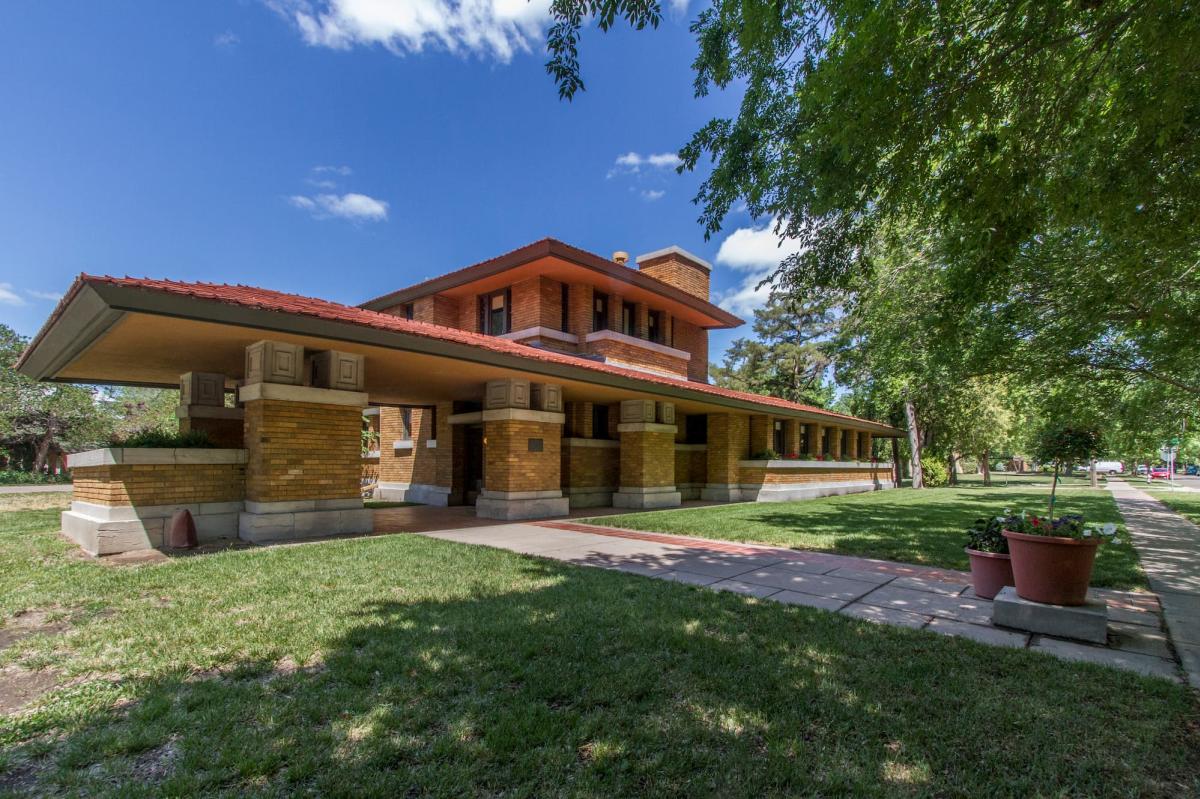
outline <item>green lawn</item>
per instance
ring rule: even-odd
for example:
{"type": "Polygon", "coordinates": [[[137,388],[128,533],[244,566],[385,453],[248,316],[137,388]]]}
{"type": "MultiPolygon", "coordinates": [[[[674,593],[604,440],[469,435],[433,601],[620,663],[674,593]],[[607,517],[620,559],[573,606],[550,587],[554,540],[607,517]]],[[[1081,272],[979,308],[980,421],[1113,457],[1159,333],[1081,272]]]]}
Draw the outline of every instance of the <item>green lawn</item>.
{"type": "MultiPolygon", "coordinates": [[[[1040,472],[1019,473],[999,472],[994,471],[991,475],[993,487],[1018,486],[1043,486],[1047,488],[1051,485],[1053,478],[1052,474],[1040,472]]],[[[1060,488],[1088,487],[1091,481],[1086,474],[1081,475],[1077,473],[1073,475],[1060,475],[1060,488]]],[[[959,482],[969,485],[982,485],[983,475],[972,473],[965,473],[958,476],[959,482]]],[[[1103,486],[1103,476],[1100,481],[1103,486]]]]}
{"type": "MultiPolygon", "coordinates": [[[[788,503],[746,503],[603,517],[587,520],[594,524],[837,553],[964,570],[968,569],[964,531],[974,519],[1002,513],[1006,509],[1045,513],[1049,492],[1035,488],[988,488],[980,485],[922,490],[901,489],[788,503]]],[[[1104,546],[1097,555],[1093,585],[1120,588],[1141,588],[1147,585],[1131,546],[1104,546]]],[[[1055,513],[1083,513],[1089,522],[1123,522],[1108,491],[1080,488],[1061,491],[1055,513]]]]}
{"type": "Polygon", "coordinates": [[[1172,509],[1196,523],[1200,525],[1200,493],[1185,491],[1151,490],[1149,493],[1172,509]]]}
{"type": "Polygon", "coordinates": [[[1180,796],[1200,791],[1200,712],[1188,691],[1167,681],[904,629],[875,626],[829,613],[414,536],[394,535],[175,558],[163,564],[108,566],[81,558],[55,534],[55,510],[30,510],[0,514],[0,616],[15,628],[19,611],[48,609],[65,628],[22,639],[0,653],[7,679],[17,666],[55,675],[62,685],[16,715],[0,716],[0,792],[135,796],[422,795],[1016,796],[1180,796]]]}

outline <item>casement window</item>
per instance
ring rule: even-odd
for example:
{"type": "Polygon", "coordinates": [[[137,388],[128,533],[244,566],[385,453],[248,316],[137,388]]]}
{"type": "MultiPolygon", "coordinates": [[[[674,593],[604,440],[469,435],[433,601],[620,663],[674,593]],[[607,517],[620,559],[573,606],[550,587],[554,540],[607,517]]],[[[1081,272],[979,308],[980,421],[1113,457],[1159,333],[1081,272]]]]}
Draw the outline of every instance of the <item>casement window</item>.
{"type": "Polygon", "coordinates": [[[565,282],[561,286],[561,316],[560,329],[564,332],[569,332],[569,287],[565,282]]]}
{"type": "Polygon", "coordinates": [[[784,426],[784,421],[776,420],[773,424],[773,450],[780,455],[786,454],[786,446],[784,426]]]}
{"type": "Polygon", "coordinates": [[[592,414],[592,437],[598,439],[609,439],[609,406],[597,403],[593,405],[592,414]]]}
{"type": "Polygon", "coordinates": [[[593,304],[593,317],[592,330],[593,332],[607,329],[609,317],[608,296],[598,293],[594,295],[593,304]]]}
{"type": "Polygon", "coordinates": [[[685,442],[691,444],[707,444],[707,426],[708,416],[705,414],[690,414],[685,417],[685,442]]]}
{"type": "Polygon", "coordinates": [[[478,312],[479,332],[489,335],[501,335],[511,332],[511,289],[504,289],[485,295],[480,295],[479,300],[478,312]]]}
{"type": "Polygon", "coordinates": [[[636,336],[636,313],[635,304],[628,302],[623,302],[621,312],[621,332],[629,336],[636,336]]]}
{"type": "Polygon", "coordinates": [[[650,310],[648,314],[648,338],[651,342],[658,343],[663,343],[663,335],[664,331],[663,314],[661,311],[650,310]]]}
{"type": "Polygon", "coordinates": [[[412,409],[406,407],[400,409],[401,430],[400,435],[401,440],[412,440],[413,436],[412,419],[412,409]]]}
{"type": "Polygon", "coordinates": [[[801,432],[799,452],[802,453],[810,453],[810,438],[811,424],[805,424],[801,426],[801,432]]]}
{"type": "Polygon", "coordinates": [[[402,315],[405,320],[414,320],[414,303],[407,303],[402,306],[402,315]]]}

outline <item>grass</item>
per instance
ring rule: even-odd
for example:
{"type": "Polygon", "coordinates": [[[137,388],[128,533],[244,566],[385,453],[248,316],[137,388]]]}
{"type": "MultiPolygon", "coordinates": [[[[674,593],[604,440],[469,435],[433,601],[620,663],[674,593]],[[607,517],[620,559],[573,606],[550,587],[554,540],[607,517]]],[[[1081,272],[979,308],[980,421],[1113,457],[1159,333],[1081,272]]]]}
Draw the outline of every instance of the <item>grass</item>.
{"type": "MultiPolygon", "coordinates": [[[[1047,488],[1051,485],[1053,477],[1051,473],[1035,472],[1022,473],[993,471],[991,475],[993,487],[1018,486],[1043,486],[1047,488]]],[[[1059,488],[1090,487],[1090,478],[1086,475],[1073,474],[1075,475],[1060,475],[1059,488]]],[[[972,473],[962,473],[957,477],[961,484],[982,486],[984,475],[972,473]]],[[[1103,483],[1102,475],[1099,480],[1103,483]]]]}
{"type": "Polygon", "coordinates": [[[19,714],[0,717],[0,792],[125,796],[431,795],[726,796],[839,795],[870,796],[1179,796],[1200,791],[1200,715],[1193,697],[1179,685],[1096,666],[848,619],[834,614],[413,536],[397,535],[229,551],[128,568],[82,559],[56,534],[53,509],[0,514],[0,615],[47,608],[70,625],[66,632],[35,634],[0,652],[0,666],[52,670],[61,685],[19,714]]]}
{"type": "Polygon", "coordinates": [[[1151,490],[1147,492],[1169,507],[1195,523],[1200,525],[1200,492],[1161,490],[1151,490]]]}
{"type": "MultiPolygon", "coordinates": [[[[922,490],[902,489],[788,503],[746,503],[604,517],[586,520],[594,524],[835,553],[963,570],[968,569],[964,531],[976,518],[1000,514],[1006,509],[1045,513],[1048,493],[1035,487],[986,488],[979,486],[922,490]]],[[[1093,580],[1095,586],[1131,589],[1147,587],[1132,546],[1103,546],[1097,556],[1093,580]]],[[[1056,513],[1082,513],[1089,522],[1123,522],[1109,492],[1082,488],[1063,492],[1056,503],[1056,513]]]]}

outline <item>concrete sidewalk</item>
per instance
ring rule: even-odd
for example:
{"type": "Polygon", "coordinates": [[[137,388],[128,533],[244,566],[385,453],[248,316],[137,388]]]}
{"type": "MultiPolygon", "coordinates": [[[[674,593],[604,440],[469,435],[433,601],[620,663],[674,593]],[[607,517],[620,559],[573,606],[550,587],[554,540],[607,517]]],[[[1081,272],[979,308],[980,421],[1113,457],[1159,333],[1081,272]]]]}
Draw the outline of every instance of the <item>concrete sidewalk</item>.
{"type": "Polygon", "coordinates": [[[1109,487],[1129,530],[1152,589],[1160,598],[1167,628],[1191,686],[1200,690],[1200,528],[1139,488],[1120,480],[1108,480],[1109,487]]]}
{"type": "Polygon", "coordinates": [[[973,639],[988,644],[1030,649],[1067,659],[1097,663],[1179,681],[1179,670],[1168,645],[1158,600],[1150,594],[1095,589],[1092,594],[1108,602],[1110,615],[1108,646],[1096,646],[992,626],[991,601],[975,597],[968,573],[892,562],[578,524],[550,521],[498,525],[424,533],[431,537],[463,543],[480,544],[576,564],[611,569],[791,604],[804,605],[861,619],[973,639]]]}

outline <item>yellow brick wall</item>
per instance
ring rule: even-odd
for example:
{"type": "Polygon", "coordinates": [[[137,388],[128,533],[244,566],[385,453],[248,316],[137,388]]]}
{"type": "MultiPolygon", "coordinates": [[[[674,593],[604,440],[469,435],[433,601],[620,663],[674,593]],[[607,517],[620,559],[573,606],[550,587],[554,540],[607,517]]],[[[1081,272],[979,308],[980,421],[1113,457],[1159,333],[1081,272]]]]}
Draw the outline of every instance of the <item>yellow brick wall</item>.
{"type": "Polygon", "coordinates": [[[105,466],[77,467],[72,470],[74,500],[103,505],[127,505],[144,506],[241,501],[244,495],[245,469],[241,464],[118,464],[105,466]]]}
{"type": "Polygon", "coordinates": [[[668,255],[638,264],[639,270],[649,275],[706,301],[710,300],[710,278],[708,270],[679,261],[668,255]]]}
{"type": "Polygon", "coordinates": [[[801,468],[797,469],[754,467],[741,467],[739,471],[739,482],[743,484],[781,484],[827,482],[851,482],[868,480],[874,477],[882,479],[883,471],[877,468],[848,469],[842,468],[823,469],[819,468],[801,468]]]}
{"type": "Polygon", "coordinates": [[[600,340],[589,343],[590,352],[602,355],[613,361],[618,361],[651,368],[685,377],[688,375],[688,361],[681,358],[624,342],[609,340],[600,340]]]}
{"type": "Polygon", "coordinates": [[[689,379],[701,382],[707,382],[708,376],[707,370],[708,362],[708,331],[683,320],[676,319],[673,323],[672,336],[670,340],[671,346],[690,353],[692,357],[688,363],[687,374],[689,379]]]}
{"type": "Polygon", "coordinates": [[[703,450],[685,450],[677,449],[675,455],[675,475],[676,485],[687,483],[698,483],[702,484],[707,482],[707,453],[703,450]]]}
{"type": "Polygon", "coordinates": [[[707,458],[707,482],[718,484],[733,484],[738,482],[738,461],[746,458],[748,454],[748,444],[749,416],[734,414],[709,414],[708,419],[707,458]]]}
{"type": "Polygon", "coordinates": [[[521,420],[492,420],[484,422],[484,485],[487,490],[510,492],[560,490],[562,424],[521,420]],[[528,448],[529,439],[542,439],[543,447],[542,452],[531,452],[528,448]]]}
{"type": "Polygon", "coordinates": [[[565,444],[562,448],[562,467],[561,480],[562,486],[576,488],[599,487],[617,487],[620,474],[620,453],[618,447],[604,447],[572,446],[565,444]]]}
{"type": "Polygon", "coordinates": [[[675,486],[675,465],[674,432],[659,432],[638,431],[620,433],[620,486],[635,487],[675,486]]]}
{"type": "Polygon", "coordinates": [[[247,444],[246,499],[258,502],[273,502],[312,499],[347,499],[360,497],[362,411],[358,407],[271,400],[256,400],[245,403],[245,436],[247,444]]]}
{"type": "Polygon", "coordinates": [[[240,449],[244,447],[243,432],[243,421],[239,419],[209,418],[200,417],[194,418],[188,417],[179,419],[179,429],[182,434],[194,430],[201,430],[206,432],[211,443],[214,447],[240,449]]]}

